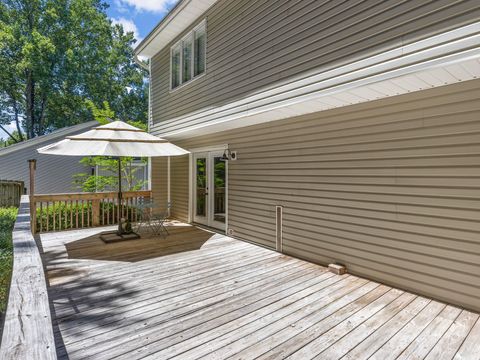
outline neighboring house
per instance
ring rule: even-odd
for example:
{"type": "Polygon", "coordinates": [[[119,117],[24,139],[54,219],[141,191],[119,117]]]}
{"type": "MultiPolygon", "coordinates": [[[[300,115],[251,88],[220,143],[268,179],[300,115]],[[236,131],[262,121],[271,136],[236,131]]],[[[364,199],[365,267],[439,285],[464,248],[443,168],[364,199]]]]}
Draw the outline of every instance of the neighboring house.
{"type": "Polygon", "coordinates": [[[79,163],[82,157],[59,156],[43,155],[38,153],[36,149],[61,140],[65,137],[81,133],[87,131],[99,124],[95,121],[85,123],[60,129],[46,135],[37,137],[29,140],[0,149],[0,179],[11,180],[20,180],[24,181],[27,192],[29,189],[29,170],[28,159],[37,159],[37,165],[35,181],[35,193],[40,194],[66,193],[79,192],[73,185],[73,175],[80,173],[85,173],[91,170],[79,163]]]}
{"type": "Polygon", "coordinates": [[[151,132],[193,152],[190,156],[152,159],[152,190],[158,201],[172,201],[172,217],[217,228],[235,237],[321,264],[344,263],[350,272],[480,311],[480,22],[480,1],[339,1],[285,0],[256,1],[212,0],[182,0],[136,48],[136,55],[150,58],[151,93],[150,97],[151,132]],[[219,158],[234,151],[239,159],[225,163],[219,158]]]}

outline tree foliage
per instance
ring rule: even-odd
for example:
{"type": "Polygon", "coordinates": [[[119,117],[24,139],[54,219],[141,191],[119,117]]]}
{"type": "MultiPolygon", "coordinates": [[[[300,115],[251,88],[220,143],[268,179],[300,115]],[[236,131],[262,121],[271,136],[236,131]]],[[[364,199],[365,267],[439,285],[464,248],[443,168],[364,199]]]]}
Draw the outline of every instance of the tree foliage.
{"type": "Polygon", "coordinates": [[[91,120],[89,108],[93,104],[99,106],[106,101],[118,118],[146,122],[147,114],[147,85],[145,81],[146,72],[135,63],[132,46],[135,40],[132,33],[125,33],[121,25],[113,25],[105,13],[107,5],[99,0],[3,0],[0,4],[0,95],[0,125],[15,122],[19,138],[13,141],[21,141],[22,127],[27,139],[47,133],[55,129],[80,123],[91,120]]]}
{"type": "MultiPolygon", "coordinates": [[[[94,156],[96,157],[85,157],[79,162],[89,168],[97,168],[99,173],[104,175],[84,173],[74,174],[74,184],[82,191],[86,192],[109,191],[117,191],[118,187],[118,158],[108,157],[94,156]]],[[[146,180],[139,179],[137,175],[139,171],[143,171],[143,167],[137,166],[135,164],[134,158],[130,157],[121,157],[122,191],[132,191],[141,190],[146,183],[146,180]]],[[[147,159],[138,159],[137,161],[145,165],[147,159]]]]}
{"type": "Polygon", "coordinates": [[[24,138],[24,134],[20,133],[16,130],[9,134],[9,137],[5,139],[0,138],[0,147],[6,147],[17,143],[23,140],[18,140],[24,138]]]}

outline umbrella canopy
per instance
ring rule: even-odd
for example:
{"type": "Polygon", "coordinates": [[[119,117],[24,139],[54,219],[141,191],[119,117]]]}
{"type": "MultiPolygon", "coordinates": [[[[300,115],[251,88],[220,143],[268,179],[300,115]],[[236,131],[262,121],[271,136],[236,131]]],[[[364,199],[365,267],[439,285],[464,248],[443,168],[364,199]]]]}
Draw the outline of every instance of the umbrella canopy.
{"type": "Polygon", "coordinates": [[[163,139],[159,138],[144,131],[121,121],[115,121],[111,123],[97,127],[81,134],[67,137],[63,140],[38,149],[39,153],[45,154],[75,156],[103,156],[126,157],[142,157],[175,156],[188,154],[189,152],[163,139]]]}
{"type": "MultiPolygon", "coordinates": [[[[121,158],[122,157],[144,157],[175,156],[188,154],[189,152],[165,140],[149,134],[142,130],[120,121],[115,121],[108,124],[97,127],[81,134],[67,137],[63,140],[38,149],[36,150],[42,154],[77,156],[108,156],[121,158]]],[[[120,207],[120,214],[123,214],[122,190],[121,185],[121,162],[118,160],[118,174],[119,180],[118,199],[118,203],[120,207]]],[[[122,237],[124,232],[122,225],[122,220],[120,217],[117,234],[122,237]]]]}

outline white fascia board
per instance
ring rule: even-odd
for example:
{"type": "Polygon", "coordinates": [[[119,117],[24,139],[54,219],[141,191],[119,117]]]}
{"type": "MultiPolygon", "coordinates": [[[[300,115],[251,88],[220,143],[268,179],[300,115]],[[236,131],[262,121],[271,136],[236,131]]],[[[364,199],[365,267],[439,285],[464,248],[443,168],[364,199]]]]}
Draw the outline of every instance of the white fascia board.
{"type": "MultiPolygon", "coordinates": [[[[223,106],[167,120],[155,125],[153,131],[168,139],[177,139],[219,131],[284,118],[287,113],[295,114],[319,111],[318,107],[311,107],[312,111],[307,111],[297,106],[312,101],[319,104],[324,100],[323,105],[337,101],[333,96],[354,90],[368,89],[379,96],[372,98],[366,96],[365,101],[396,95],[407,92],[421,90],[422,88],[399,86],[392,79],[400,78],[412,84],[425,83],[424,78],[434,77],[435,81],[429,83],[429,87],[439,86],[454,82],[476,78],[475,72],[464,71],[468,76],[445,78],[433,76],[430,70],[437,68],[441,69],[458,64],[466,64],[480,58],[480,22],[460,28],[368,58],[356,62],[294,81],[223,106]],[[274,111],[277,115],[268,115],[263,113],[274,111]],[[407,79],[406,76],[414,74],[418,76],[407,79]],[[398,91],[391,91],[396,87],[398,91]],[[241,119],[241,123],[236,121],[241,119]]],[[[338,105],[324,108],[325,109],[342,106],[338,105]]],[[[355,101],[343,105],[361,102],[355,101]]]]}
{"type": "Polygon", "coordinates": [[[135,49],[135,54],[140,57],[147,58],[151,58],[160,51],[178,36],[180,35],[213,5],[219,0],[183,0],[178,3],[160,22],[135,49]]]}

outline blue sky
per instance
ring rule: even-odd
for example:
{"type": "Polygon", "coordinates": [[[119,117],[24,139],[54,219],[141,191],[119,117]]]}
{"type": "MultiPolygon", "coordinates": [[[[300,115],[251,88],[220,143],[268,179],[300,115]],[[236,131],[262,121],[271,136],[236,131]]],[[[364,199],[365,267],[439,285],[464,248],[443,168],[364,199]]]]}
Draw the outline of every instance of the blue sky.
{"type": "Polygon", "coordinates": [[[178,0],[106,0],[110,7],[106,10],[108,15],[115,23],[121,23],[126,31],[133,31],[137,40],[141,41],[155,26],[175,4],[178,0]]]}
{"type": "MultiPolygon", "coordinates": [[[[132,31],[134,34],[137,41],[141,41],[157,24],[176,3],[178,0],[104,0],[110,6],[107,10],[107,15],[111,18],[114,23],[121,23],[126,31],[132,31]]],[[[15,127],[13,123],[5,126],[9,131],[13,131],[15,127]]],[[[7,138],[7,136],[0,128],[0,138],[7,138]]]]}

